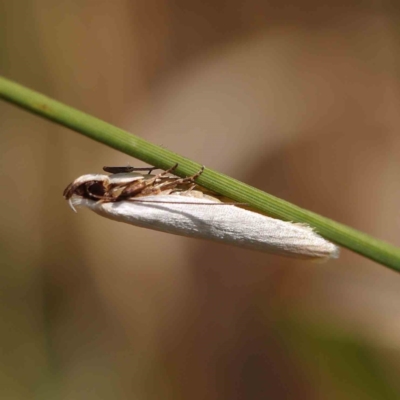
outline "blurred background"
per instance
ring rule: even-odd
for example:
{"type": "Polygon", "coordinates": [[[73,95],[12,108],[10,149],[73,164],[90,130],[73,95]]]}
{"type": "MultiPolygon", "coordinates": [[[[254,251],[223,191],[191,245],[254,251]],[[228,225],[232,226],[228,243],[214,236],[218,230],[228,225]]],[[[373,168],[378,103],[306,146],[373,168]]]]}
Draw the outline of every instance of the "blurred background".
{"type": "MultiPolygon", "coordinates": [[[[100,172],[103,165],[144,165],[139,161],[0,101],[0,255],[0,399],[210,399],[400,399],[400,275],[344,249],[339,260],[320,265],[174,236],[115,223],[84,210],[74,214],[61,195],[65,186],[79,175],[100,172]]],[[[0,0],[0,74],[134,133],[146,139],[291,202],[399,245],[400,96],[399,91],[400,10],[394,1],[261,1],[135,0],[100,1],[0,0]]]]}

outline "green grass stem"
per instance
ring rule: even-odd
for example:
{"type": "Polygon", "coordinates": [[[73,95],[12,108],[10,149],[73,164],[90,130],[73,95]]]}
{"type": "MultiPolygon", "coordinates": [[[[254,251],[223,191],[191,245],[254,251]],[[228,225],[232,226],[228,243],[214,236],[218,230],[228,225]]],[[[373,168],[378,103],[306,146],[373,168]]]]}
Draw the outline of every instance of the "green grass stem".
{"type": "MultiPolygon", "coordinates": [[[[161,169],[166,169],[178,163],[176,174],[180,176],[188,176],[198,171],[201,165],[166,149],[151,143],[103,121],[2,77],[0,77],[0,98],[12,103],[26,110],[83,134],[88,137],[161,169]]],[[[396,271],[400,271],[400,249],[347,226],[304,209],[210,169],[206,169],[197,182],[205,187],[239,202],[248,204],[261,212],[280,219],[305,223],[315,228],[317,232],[327,239],[388,267],[396,271]]]]}

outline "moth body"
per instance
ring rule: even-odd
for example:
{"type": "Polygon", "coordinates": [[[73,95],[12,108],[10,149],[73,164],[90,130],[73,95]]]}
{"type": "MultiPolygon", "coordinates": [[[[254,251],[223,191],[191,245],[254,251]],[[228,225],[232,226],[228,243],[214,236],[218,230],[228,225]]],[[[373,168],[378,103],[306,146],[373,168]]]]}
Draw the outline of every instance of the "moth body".
{"type": "Polygon", "coordinates": [[[295,257],[300,259],[325,260],[338,257],[339,251],[338,247],[315,233],[312,228],[306,225],[287,222],[273,218],[229,204],[221,203],[219,199],[194,187],[191,178],[169,177],[166,173],[144,176],[137,173],[123,173],[109,176],[105,175],[86,175],[77,179],[66,188],[64,195],[73,206],[88,208],[100,215],[113,220],[173,234],[217,241],[245,248],[295,257]]]}

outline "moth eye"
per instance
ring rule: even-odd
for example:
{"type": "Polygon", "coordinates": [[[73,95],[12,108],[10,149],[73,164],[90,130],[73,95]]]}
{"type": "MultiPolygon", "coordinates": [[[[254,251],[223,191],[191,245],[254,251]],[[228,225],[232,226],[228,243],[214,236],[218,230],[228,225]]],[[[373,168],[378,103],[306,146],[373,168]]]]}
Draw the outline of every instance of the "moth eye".
{"type": "Polygon", "coordinates": [[[98,198],[99,197],[104,196],[105,192],[105,189],[102,182],[93,182],[95,183],[90,183],[87,187],[87,191],[88,195],[91,195],[98,198]]]}

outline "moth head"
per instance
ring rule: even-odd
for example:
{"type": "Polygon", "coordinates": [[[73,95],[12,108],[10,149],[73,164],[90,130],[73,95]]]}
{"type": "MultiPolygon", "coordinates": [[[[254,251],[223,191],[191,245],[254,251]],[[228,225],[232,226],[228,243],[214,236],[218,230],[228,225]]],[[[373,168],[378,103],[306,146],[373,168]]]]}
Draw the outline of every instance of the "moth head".
{"type": "Polygon", "coordinates": [[[88,200],[98,201],[107,199],[118,198],[118,194],[122,191],[125,186],[135,181],[143,180],[144,178],[143,174],[131,173],[120,173],[108,176],[99,174],[89,174],[81,176],[68,185],[63,194],[65,199],[69,201],[71,207],[75,212],[73,197],[77,198],[79,197],[88,200]]]}
{"type": "Polygon", "coordinates": [[[87,199],[95,200],[99,200],[106,192],[109,186],[109,179],[106,175],[92,174],[88,174],[82,176],[78,178],[68,185],[63,194],[64,198],[69,201],[71,208],[76,211],[72,203],[72,196],[78,196],[87,199]]]}

